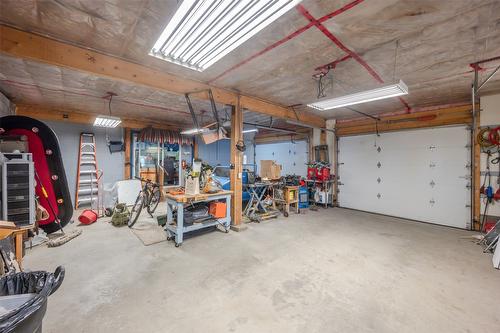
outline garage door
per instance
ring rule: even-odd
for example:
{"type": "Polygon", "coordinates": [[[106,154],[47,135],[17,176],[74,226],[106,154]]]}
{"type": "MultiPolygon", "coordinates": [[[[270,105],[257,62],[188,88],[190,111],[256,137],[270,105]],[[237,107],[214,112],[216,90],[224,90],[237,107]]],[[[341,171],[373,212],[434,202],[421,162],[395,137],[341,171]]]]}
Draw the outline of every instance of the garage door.
{"type": "Polygon", "coordinates": [[[339,138],[339,205],[343,207],[466,229],[470,227],[470,132],[464,127],[448,127],[385,133],[379,135],[366,135],[339,138]]]}

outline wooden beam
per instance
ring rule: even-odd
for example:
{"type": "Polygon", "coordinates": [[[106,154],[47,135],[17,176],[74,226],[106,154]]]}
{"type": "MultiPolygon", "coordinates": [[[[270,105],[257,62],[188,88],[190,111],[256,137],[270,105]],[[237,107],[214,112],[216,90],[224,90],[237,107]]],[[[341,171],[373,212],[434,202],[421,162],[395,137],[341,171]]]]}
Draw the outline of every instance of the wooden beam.
{"type": "Polygon", "coordinates": [[[196,137],[193,141],[193,159],[198,159],[199,153],[199,144],[197,139],[196,137]]]}
{"type": "Polygon", "coordinates": [[[130,159],[131,153],[131,129],[129,128],[124,128],[124,149],[125,147],[124,154],[124,179],[126,180],[131,178],[131,163],[130,159]]]}
{"type": "Polygon", "coordinates": [[[421,112],[383,117],[377,123],[373,120],[364,120],[336,123],[336,132],[337,136],[355,135],[360,134],[374,133],[377,131],[382,132],[431,127],[459,124],[468,124],[472,123],[471,106],[469,105],[464,106],[421,112]]]}
{"type": "Polygon", "coordinates": [[[255,143],[258,144],[272,143],[279,142],[285,142],[293,140],[304,140],[308,138],[308,134],[306,133],[299,133],[301,134],[293,135],[287,134],[283,134],[275,135],[277,134],[270,135],[256,136],[255,139],[255,143]]]}
{"type": "Polygon", "coordinates": [[[231,205],[232,225],[236,227],[237,231],[242,221],[242,157],[243,153],[236,149],[236,144],[243,139],[242,129],[243,131],[243,115],[241,107],[238,102],[237,105],[232,108],[231,119],[231,136],[230,157],[231,161],[230,180],[231,189],[233,192],[231,205]]]}
{"type": "MultiPolygon", "coordinates": [[[[12,28],[4,25],[0,25],[0,52],[8,55],[81,71],[108,78],[130,82],[177,94],[183,94],[189,92],[198,92],[196,96],[203,99],[208,99],[207,89],[211,88],[215,100],[220,103],[235,106],[238,99],[238,94],[232,91],[215,87],[201,82],[184,78],[171,74],[111,56],[44,37],[12,28]]],[[[257,112],[280,118],[297,120],[295,113],[290,108],[260,99],[248,96],[241,96],[240,107],[257,112]]],[[[300,113],[298,121],[314,126],[325,127],[325,119],[310,113],[300,113]]]]}
{"type": "MultiPolygon", "coordinates": [[[[35,118],[40,120],[57,121],[61,121],[70,123],[93,124],[96,114],[84,113],[76,111],[56,109],[57,108],[44,107],[33,105],[22,105],[16,105],[16,114],[35,118]]],[[[177,130],[181,129],[179,125],[169,125],[159,121],[145,119],[141,117],[141,120],[122,118],[122,122],[119,126],[127,128],[140,129],[150,126],[161,129],[177,130]]]]}

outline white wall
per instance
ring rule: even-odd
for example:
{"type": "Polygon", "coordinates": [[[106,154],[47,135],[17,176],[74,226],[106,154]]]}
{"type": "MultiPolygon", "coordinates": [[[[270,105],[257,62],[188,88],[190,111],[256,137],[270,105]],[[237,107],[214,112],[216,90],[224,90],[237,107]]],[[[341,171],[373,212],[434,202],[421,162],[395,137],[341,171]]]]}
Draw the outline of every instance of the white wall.
{"type": "Polygon", "coordinates": [[[103,170],[103,183],[113,183],[123,179],[124,173],[124,153],[120,152],[111,154],[106,143],[106,132],[110,135],[110,140],[115,141],[123,140],[123,128],[106,129],[93,127],[92,125],[76,124],[64,122],[48,121],[44,121],[56,134],[58,138],[67,179],[73,204],[75,195],[80,133],[85,132],[94,133],[96,137],[97,161],[99,169],[103,170]]]}
{"type": "Polygon", "coordinates": [[[255,152],[256,150],[256,155],[257,173],[259,173],[260,163],[261,160],[273,160],[282,165],[282,176],[290,174],[300,175],[304,177],[307,176],[308,148],[308,143],[304,140],[301,141],[273,143],[256,145],[255,152]]]}
{"type": "MultiPolygon", "coordinates": [[[[493,94],[495,95],[481,96],[480,101],[480,106],[481,110],[480,117],[480,126],[500,126],[500,94],[493,94]]],[[[488,207],[487,215],[500,216],[500,200],[499,202],[495,202],[488,207]]],[[[486,171],[486,154],[481,154],[481,170],[482,172],[486,171]]],[[[500,185],[497,183],[498,179],[496,176],[492,178],[492,185],[495,192],[500,185]]],[[[499,171],[499,165],[495,165],[491,164],[490,169],[497,172],[499,171]]],[[[481,214],[483,214],[484,208],[484,202],[482,202],[481,210],[481,214]]],[[[484,180],[484,175],[481,178],[481,185],[484,180]]],[[[499,155],[491,157],[494,158],[499,155]]]]}
{"type": "MultiPolygon", "coordinates": [[[[203,140],[197,135],[195,139],[198,145],[198,158],[202,160],[206,163],[212,166],[218,166],[216,165],[227,166],[230,164],[230,148],[231,142],[229,139],[221,140],[215,142],[207,145],[203,143],[203,140]]],[[[255,133],[244,133],[244,140],[246,147],[246,149],[244,153],[247,157],[247,164],[254,164],[254,139],[255,133]]]]}

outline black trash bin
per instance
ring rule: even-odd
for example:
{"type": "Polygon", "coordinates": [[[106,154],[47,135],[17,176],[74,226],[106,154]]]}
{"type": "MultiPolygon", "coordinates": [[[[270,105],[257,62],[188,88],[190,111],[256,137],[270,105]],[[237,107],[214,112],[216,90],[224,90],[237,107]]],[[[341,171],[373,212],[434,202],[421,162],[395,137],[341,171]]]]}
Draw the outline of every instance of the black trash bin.
{"type": "Polygon", "coordinates": [[[42,320],[45,315],[48,297],[58,289],[64,278],[65,271],[63,267],[59,265],[53,274],[45,271],[25,272],[12,274],[5,276],[0,279],[0,333],[38,333],[42,332],[42,320]]]}

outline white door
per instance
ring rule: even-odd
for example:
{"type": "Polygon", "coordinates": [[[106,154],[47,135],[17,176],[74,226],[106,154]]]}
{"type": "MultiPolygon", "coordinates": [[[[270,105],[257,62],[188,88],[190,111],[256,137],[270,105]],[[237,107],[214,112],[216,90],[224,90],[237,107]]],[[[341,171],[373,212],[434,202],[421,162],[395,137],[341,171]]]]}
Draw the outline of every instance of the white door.
{"type": "Polygon", "coordinates": [[[344,207],[443,225],[467,229],[470,225],[470,132],[463,126],[413,130],[397,132],[383,133],[378,137],[374,134],[339,138],[339,206],[344,207]]]}

